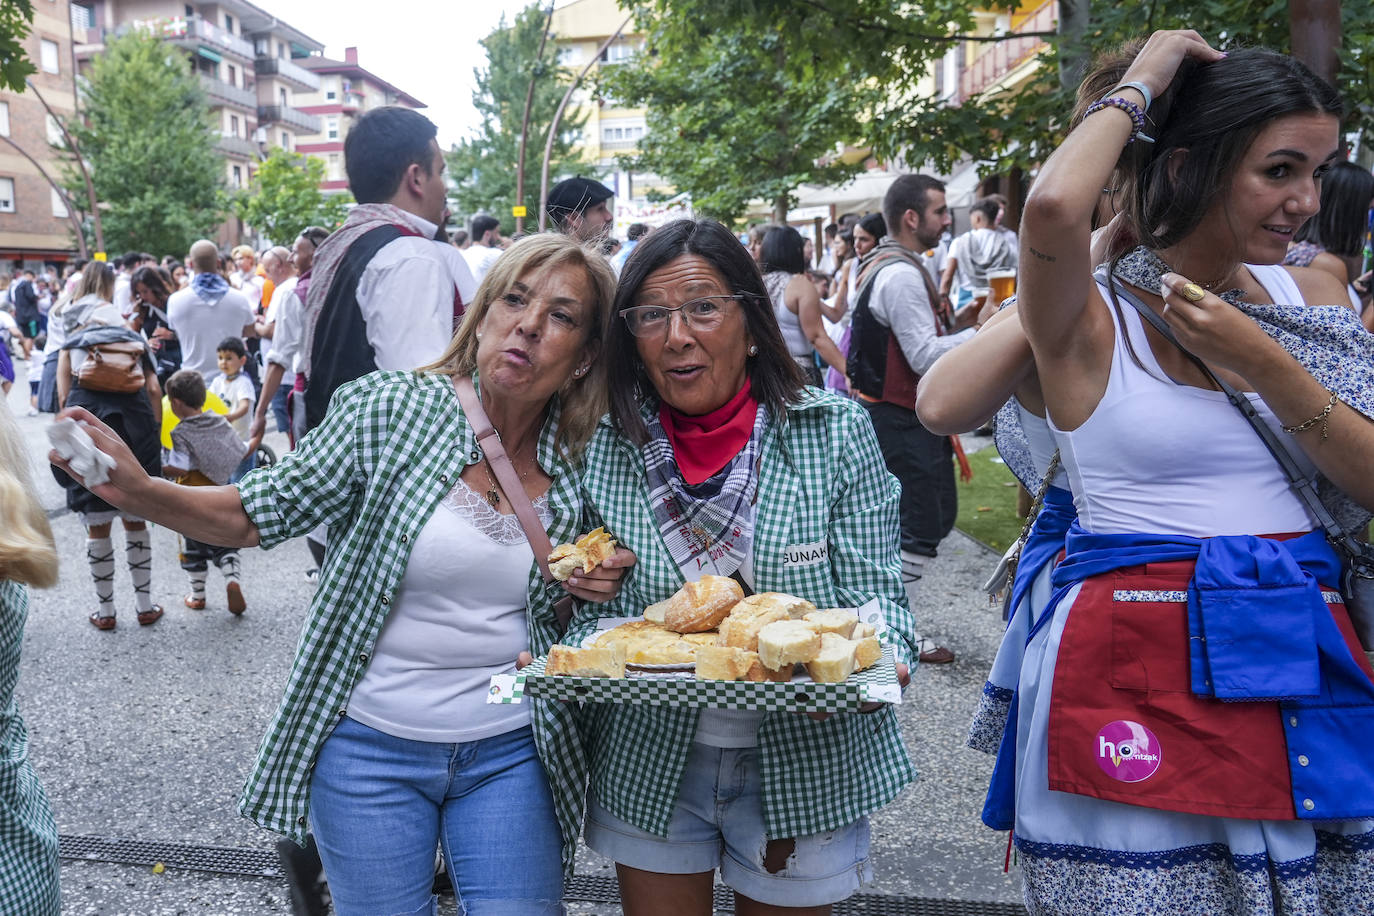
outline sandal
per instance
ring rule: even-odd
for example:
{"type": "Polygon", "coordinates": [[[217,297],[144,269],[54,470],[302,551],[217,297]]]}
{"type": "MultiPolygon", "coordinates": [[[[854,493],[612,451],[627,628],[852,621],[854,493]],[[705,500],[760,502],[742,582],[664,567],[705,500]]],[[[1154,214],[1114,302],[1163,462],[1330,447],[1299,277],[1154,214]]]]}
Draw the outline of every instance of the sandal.
{"type": "Polygon", "coordinates": [[[105,631],[116,629],[116,619],[115,615],[103,616],[96,613],[91,613],[88,618],[91,624],[100,630],[105,631]]]}
{"type": "Polygon", "coordinates": [[[153,624],[163,616],[164,612],[163,608],[159,605],[153,605],[148,611],[137,613],[137,621],[141,626],[145,626],[153,624]]]}
{"type": "Polygon", "coordinates": [[[184,599],[184,603],[187,608],[195,610],[203,610],[206,606],[206,599],[202,597],[196,597],[192,595],[187,595],[184,599]]]}

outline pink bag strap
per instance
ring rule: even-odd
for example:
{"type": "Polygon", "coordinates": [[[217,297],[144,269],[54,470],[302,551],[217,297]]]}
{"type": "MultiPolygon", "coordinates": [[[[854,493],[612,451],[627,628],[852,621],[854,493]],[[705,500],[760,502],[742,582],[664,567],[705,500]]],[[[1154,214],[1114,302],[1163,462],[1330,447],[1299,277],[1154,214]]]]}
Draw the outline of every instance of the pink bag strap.
{"type": "MultiPolygon", "coordinates": [[[[544,581],[551,585],[558,582],[549,568],[548,555],[554,550],[551,542],[504,448],[499,435],[486,414],[470,377],[454,377],[452,381],[462,409],[489,464],[524,531],[533,551],[544,581]]],[[[566,629],[574,611],[573,597],[566,593],[553,603],[560,636],[566,629]]]]}

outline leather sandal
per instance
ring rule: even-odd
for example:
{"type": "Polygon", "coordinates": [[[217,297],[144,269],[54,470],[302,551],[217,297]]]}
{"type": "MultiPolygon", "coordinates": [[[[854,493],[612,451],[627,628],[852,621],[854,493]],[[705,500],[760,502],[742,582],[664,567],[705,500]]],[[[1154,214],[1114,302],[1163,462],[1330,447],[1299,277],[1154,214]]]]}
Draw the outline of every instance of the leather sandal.
{"type": "Polygon", "coordinates": [[[240,585],[236,582],[229,582],[226,586],[226,594],[229,612],[236,616],[243,614],[246,609],[246,602],[243,596],[240,585]]]}
{"type": "Polygon", "coordinates": [[[116,618],[113,614],[108,616],[102,616],[97,613],[91,613],[88,618],[91,624],[100,630],[106,631],[115,629],[116,625],[116,618]]]}
{"type": "Polygon", "coordinates": [[[148,611],[137,613],[137,620],[140,625],[145,626],[153,624],[163,616],[164,612],[163,608],[159,605],[153,605],[148,611]]]}
{"type": "Polygon", "coordinates": [[[206,606],[206,599],[202,597],[196,597],[192,595],[188,595],[183,599],[185,607],[195,610],[203,610],[206,606]]]}

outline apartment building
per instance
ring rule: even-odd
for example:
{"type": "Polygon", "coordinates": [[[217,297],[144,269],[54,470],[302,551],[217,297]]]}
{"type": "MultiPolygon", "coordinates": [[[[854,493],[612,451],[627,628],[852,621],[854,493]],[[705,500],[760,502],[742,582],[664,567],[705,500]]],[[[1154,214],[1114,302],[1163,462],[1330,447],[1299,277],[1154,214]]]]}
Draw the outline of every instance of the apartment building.
{"type": "Polygon", "coordinates": [[[219,152],[225,157],[225,184],[232,188],[245,187],[260,158],[272,147],[296,150],[299,136],[320,131],[319,119],[300,109],[297,96],[317,90],[320,80],[300,63],[304,58],[322,52],[324,45],[247,0],[219,0],[213,3],[186,3],[181,0],[78,0],[72,3],[74,20],[86,25],[76,47],[77,62],[86,61],[104,51],[106,38],[137,26],[151,29],[168,43],[187,52],[210,105],[219,152]]]}
{"type": "Polygon", "coordinates": [[[326,178],[322,186],[323,191],[336,193],[348,189],[343,157],[344,142],[353,119],[359,115],[377,107],[396,105],[417,109],[428,107],[424,103],[360,66],[357,47],[347,47],[342,61],[315,56],[296,62],[308,69],[318,84],[311,92],[298,95],[296,102],[300,111],[315,119],[320,126],[310,135],[298,136],[295,150],[323,159],[326,164],[326,178]]]}
{"type": "MultiPolygon", "coordinates": [[[[37,270],[45,264],[57,267],[74,256],[76,232],[67,205],[43,173],[59,182],[63,181],[61,160],[52,151],[51,142],[60,139],[60,131],[31,88],[21,92],[0,92],[0,270],[12,273],[26,266],[37,270]]],[[[70,117],[76,108],[75,65],[73,54],[73,25],[67,0],[34,4],[33,27],[24,42],[24,51],[37,70],[29,79],[60,118],[70,117]]]]}

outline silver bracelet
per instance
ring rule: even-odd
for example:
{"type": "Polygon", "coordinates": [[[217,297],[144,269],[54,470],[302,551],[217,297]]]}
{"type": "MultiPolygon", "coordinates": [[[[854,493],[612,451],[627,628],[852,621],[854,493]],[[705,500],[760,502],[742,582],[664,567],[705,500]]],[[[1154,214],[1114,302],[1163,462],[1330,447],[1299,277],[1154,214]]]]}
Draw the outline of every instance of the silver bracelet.
{"type": "Polygon", "coordinates": [[[1150,89],[1143,83],[1136,81],[1120,83],[1113,91],[1114,92],[1127,88],[1131,88],[1137,90],[1142,96],[1144,100],[1144,110],[1149,110],[1154,98],[1150,89]]]}

